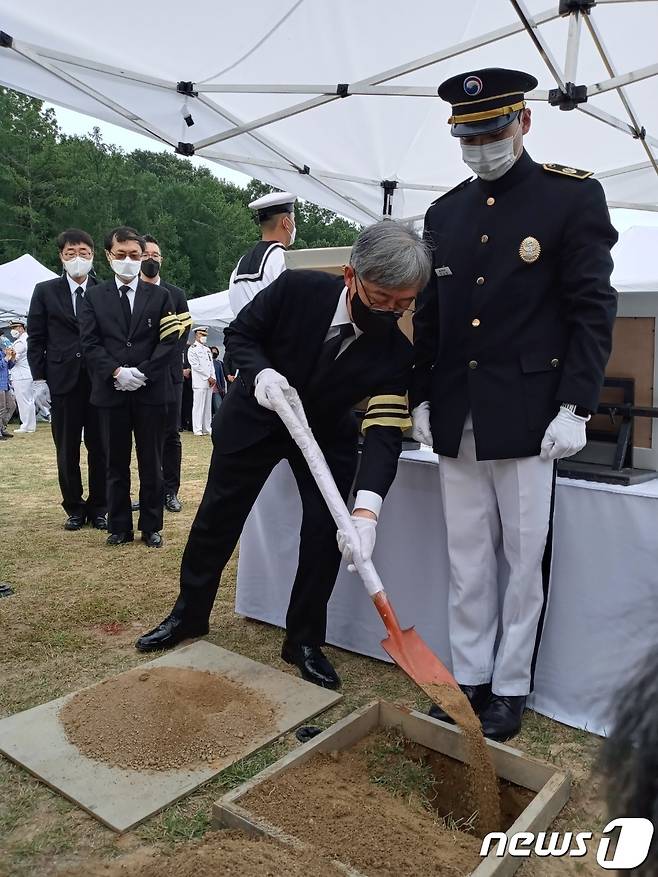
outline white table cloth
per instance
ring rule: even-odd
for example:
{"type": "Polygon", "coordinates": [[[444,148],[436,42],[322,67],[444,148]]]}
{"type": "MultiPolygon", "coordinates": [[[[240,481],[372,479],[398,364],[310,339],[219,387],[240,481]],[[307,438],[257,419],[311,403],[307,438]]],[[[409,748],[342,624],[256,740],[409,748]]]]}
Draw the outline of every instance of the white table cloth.
{"type": "MultiPolygon", "coordinates": [[[[658,480],[627,488],[558,478],[551,587],[535,677],[535,690],[528,704],[537,711],[573,726],[604,735],[610,723],[612,696],[655,642],[658,629],[658,480]]],[[[383,506],[373,559],[403,626],[414,626],[440,658],[450,667],[447,609],[448,563],[436,455],[424,450],[402,454],[396,479],[383,506]]],[[[301,505],[287,462],[276,467],[248,519],[241,539],[236,610],[243,615],[283,627],[297,560],[301,505]]],[[[329,607],[327,642],[381,660],[389,660],[379,644],[386,631],[358,579],[342,566],[329,607]]],[[[500,586],[505,587],[504,562],[500,586]]]]}

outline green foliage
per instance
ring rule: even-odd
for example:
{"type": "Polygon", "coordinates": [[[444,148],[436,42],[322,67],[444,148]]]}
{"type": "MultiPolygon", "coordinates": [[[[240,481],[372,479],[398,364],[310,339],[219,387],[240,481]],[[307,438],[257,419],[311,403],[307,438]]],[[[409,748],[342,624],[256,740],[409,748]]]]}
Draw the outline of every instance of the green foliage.
{"type": "MultiPolygon", "coordinates": [[[[191,297],[225,289],[238,259],[260,236],[247,203],[272,189],[254,179],[245,189],[215,177],[208,169],[169,153],[140,150],[128,153],[103,141],[98,127],[82,138],[62,135],[53,110],[44,110],[42,102],[9,90],[0,90],[0,264],[27,252],[56,272],[61,271],[55,240],[59,231],[72,226],[87,230],[96,242],[95,269],[101,279],[110,276],[102,245],[106,232],[116,225],[130,225],[157,238],[164,254],[163,277],[186,289],[191,297]]],[[[358,230],[355,225],[309,203],[299,203],[296,212],[297,233],[296,248],[351,245],[358,230]]]]}

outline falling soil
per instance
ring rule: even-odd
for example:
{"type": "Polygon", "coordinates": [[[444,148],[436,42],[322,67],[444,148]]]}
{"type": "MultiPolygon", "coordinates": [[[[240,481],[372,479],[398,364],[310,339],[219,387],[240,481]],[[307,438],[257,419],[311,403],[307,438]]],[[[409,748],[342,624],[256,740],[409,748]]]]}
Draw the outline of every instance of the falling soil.
{"type": "Polygon", "coordinates": [[[224,677],[206,671],[169,667],[158,667],[153,669],[132,671],[110,679],[77,694],[65,703],[59,716],[69,740],[86,756],[120,768],[140,770],[172,770],[206,768],[216,761],[240,754],[256,736],[261,737],[275,726],[275,707],[258,693],[224,677]]]}
{"type": "Polygon", "coordinates": [[[386,734],[380,732],[364,739],[352,748],[337,752],[317,754],[304,763],[283,773],[255,788],[236,803],[287,834],[309,844],[321,854],[344,864],[369,877],[418,877],[421,873],[436,877],[462,877],[471,873],[480,862],[480,840],[450,820],[443,820],[428,804],[425,794],[415,794],[399,770],[400,763],[416,778],[413,763],[396,755],[390,758],[390,769],[378,755],[373,761],[373,755],[387,745],[386,734]]]}
{"type": "Polygon", "coordinates": [[[434,703],[438,704],[456,723],[461,729],[466,741],[468,768],[472,797],[477,807],[477,827],[480,837],[499,829],[501,818],[499,793],[497,777],[485,739],[482,733],[480,722],[474,712],[468,699],[461,691],[447,683],[420,685],[434,703]]]}
{"type": "Polygon", "coordinates": [[[178,845],[173,855],[167,856],[150,851],[150,855],[140,850],[135,854],[130,854],[111,864],[87,863],[83,866],[56,872],[59,877],[160,877],[164,874],[171,877],[258,877],[340,877],[340,871],[320,856],[311,852],[303,852],[270,840],[251,838],[239,831],[227,831],[208,833],[202,842],[178,845]]]}

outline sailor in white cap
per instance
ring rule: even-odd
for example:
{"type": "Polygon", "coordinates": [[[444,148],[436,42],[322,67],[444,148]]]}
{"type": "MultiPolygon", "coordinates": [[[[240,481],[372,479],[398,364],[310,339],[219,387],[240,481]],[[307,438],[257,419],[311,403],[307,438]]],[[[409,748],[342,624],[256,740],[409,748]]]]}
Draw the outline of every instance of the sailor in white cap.
{"type": "Polygon", "coordinates": [[[188,359],[191,370],[193,397],[192,423],[194,435],[208,435],[211,431],[211,409],[212,391],[216,381],[212,353],[206,345],[208,333],[208,326],[197,326],[194,330],[195,341],[188,350],[188,359]]]}
{"type": "Polygon", "coordinates": [[[261,230],[261,239],[239,261],[230,278],[229,291],[229,300],[235,317],[243,307],[251,302],[258,292],[274,281],[285,270],[284,251],[294,243],[296,231],[294,212],[295,196],[289,192],[275,192],[254,200],[249,204],[249,208],[257,212],[257,217],[261,230]]]}

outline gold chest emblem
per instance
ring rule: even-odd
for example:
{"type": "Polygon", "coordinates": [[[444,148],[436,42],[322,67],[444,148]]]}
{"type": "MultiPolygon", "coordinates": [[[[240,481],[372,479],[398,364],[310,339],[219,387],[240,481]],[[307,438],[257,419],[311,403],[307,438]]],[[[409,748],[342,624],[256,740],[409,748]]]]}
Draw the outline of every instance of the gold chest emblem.
{"type": "Polygon", "coordinates": [[[522,241],[519,248],[519,255],[524,262],[530,264],[535,262],[538,260],[541,253],[541,246],[539,242],[536,238],[529,236],[522,241]]]}

